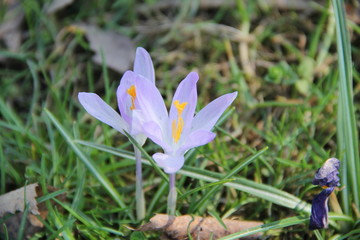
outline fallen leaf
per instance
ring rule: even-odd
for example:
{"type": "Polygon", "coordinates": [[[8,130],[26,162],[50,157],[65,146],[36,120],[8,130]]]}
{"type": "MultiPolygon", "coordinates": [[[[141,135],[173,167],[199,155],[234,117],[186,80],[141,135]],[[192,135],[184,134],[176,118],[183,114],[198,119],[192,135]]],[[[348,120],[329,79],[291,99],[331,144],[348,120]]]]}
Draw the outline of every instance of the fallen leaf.
{"type": "Polygon", "coordinates": [[[5,194],[0,196],[0,217],[2,217],[7,213],[17,213],[15,212],[20,211],[22,212],[25,208],[25,203],[28,203],[30,212],[31,213],[35,215],[39,215],[40,214],[38,210],[36,198],[38,196],[36,190],[37,186],[38,188],[38,183],[34,183],[5,194]]]}
{"type": "Polygon", "coordinates": [[[7,4],[8,5],[3,21],[4,22],[0,24],[0,39],[4,41],[5,46],[7,47],[9,51],[16,52],[19,48],[21,44],[21,33],[20,26],[22,22],[24,17],[24,13],[23,9],[21,5],[18,1],[12,1],[7,4]]]}
{"type": "Polygon", "coordinates": [[[84,31],[86,36],[89,41],[91,49],[95,52],[95,56],[93,57],[93,61],[101,66],[103,64],[102,51],[107,65],[107,66],[116,71],[122,73],[128,70],[134,60],[135,52],[135,48],[130,38],[127,37],[113,31],[108,31],[102,30],[96,26],[92,25],[82,24],[76,24],[75,26],[79,27],[84,31]]]}
{"type": "MultiPolygon", "coordinates": [[[[188,239],[189,235],[198,240],[215,239],[234,233],[245,230],[249,228],[258,226],[263,224],[263,222],[255,221],[245,221],[225,219],[223,221],[226,227],[226,229],[220,224],[218,220],[212,217],[204,217],[186,215],[180,216],[172,216],[164,214],[157,214],[151,218],[149,223],[145,224],[138,229],[138,231],[160,231],[164,233],[167,238],[174,239],[188,239]]],[[[255,239],[263,234],[259,233],[241,239],[255,239]]]]}
{"type": "Polygon", "coordinates": [[[73,3],[73,0],[53,0],[50,4],[46,9],[46,13],[49,14],[55,13],[56,12],[60,10],[73,3]]]}
{"type": "MultiPolygon", "coordinates": [[[[28,238],[32,237],[35,233],[40,231],[44,227],[43,223],[39,220],[37,216],[39,216],[45,220],[48,214],[46,207],[45,202],[38,204],[36,198],[43,195],[41,190],[37,182],[32,184],[28,185],[0,196],[0,218],[2,218],[2,223],[0,226],[0,239],[5,236],[5,231],[4,224],[6,227],[6,231],[10,239],[17,239],[18,237],[20,223],[21,223],[26,205],[28,205],[28,215],[27,215],[24,233],[24,238],[28,238]]],[[[52,187],[48,187],[48,192],[53,192],[57,190],[56,188],[52,187]]],[[[63,199],[65,196],[63,192],[62,194],[58,195],[57,198],[63,199]]]]}

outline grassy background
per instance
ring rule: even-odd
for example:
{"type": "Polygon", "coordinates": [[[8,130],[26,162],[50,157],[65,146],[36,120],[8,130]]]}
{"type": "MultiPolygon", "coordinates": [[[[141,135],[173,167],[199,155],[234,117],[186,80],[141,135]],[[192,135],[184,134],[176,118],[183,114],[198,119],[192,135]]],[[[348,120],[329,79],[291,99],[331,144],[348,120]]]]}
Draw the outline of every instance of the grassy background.
{"type": "MultiPolygon", "coordinates": [[[[61,232],[64,239],[111,239],[115,236],[129,237],[132,232],[128,227],[136,227],[140,224],[134,220],[135,164],[132,158],[132,147],[126,137],[86,114],[77,100],[77,92],[82,91],[95,92],[116,109],[116,89],[122,74],[92,63],[92,52],[85,36],[71,33],[59,38],[59,33],[71,24],[86,22],[129,36],[136,46],[142,46],[150,52],[156,69],[156,84],[162,92],[168,107],[177,84],[192,70],[200,74],[198,110],[223,93],[239,91],[239,95],[216,129],[217,137],[212,143],[189,152],[184,169],[177,176],[177,186],[182,194],[221,179],[234,170],[235,181],[204,188],[178,199],[178,214],[212,215],[219,218],[226,217],[263,221],[268,223],[294,216],[307,216],[308,204],[320,190],[311,184],[314,173],[327,158],[338,156],[337,132],[338,80],[335,21],[328,1],[314,2],[298,1],[299,7],[267,4],[271,1],[227,1],[216,7],[205,6],[196,1],[183,1],[176,7],[160,8],[157,1],[79,1],[52,15],[44,14],[44,1],[29,0],[21,2],[25,17],[22,26],[22,43],[18,52],[10,52],[3,43],[0,55],[6,59],[0,61],[0,195],[27,183],[38,182],[43,186],[53,186],[66,192],[66,201],[61,208],[48,203],[49,213],[44,231],[35,235],[33,239],[55,239],[61,232]],[[205,197],[206,201],[196,204],[205,197]]],[[[166,212],[167,182],[152,166],[144,165],[145,192],[148,218],[155,213],[166,212]]],[[[314,237],[314,232],[307,231],[307,222],[302,219],[296,225],[271,232],[275,239],[305,239],[314,237]]],[[[354,24],[358,21],[357,10],[348,10],[353,55],[358,55],[359,28],[354,24]]],[[[355,108],[359,105],[359,62],[355,56],[353,65],[355,108]]],[[[345,230],[335,222],[330,229],[317,232],[317,238],[327,238],[345,230]]],[[[159,149],[148,140],[144,148],[150,155],[159,149]]],[[[356,219],[356,214],[348,206],[346,213],[356,219]]],[[[158,235],[146,233],[146,237],[156,239],[158,235]]],[[[348,2],[346,6],[356,8],[356,3],[348,2]]],[[[359,127],[359,115],[355,115],[355,123],[359,127]]]]}

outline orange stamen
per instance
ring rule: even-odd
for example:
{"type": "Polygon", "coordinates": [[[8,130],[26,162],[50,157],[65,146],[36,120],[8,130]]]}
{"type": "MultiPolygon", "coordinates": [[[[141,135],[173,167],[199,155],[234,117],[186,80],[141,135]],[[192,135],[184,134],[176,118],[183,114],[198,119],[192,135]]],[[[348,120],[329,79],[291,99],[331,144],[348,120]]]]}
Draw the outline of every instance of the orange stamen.
{"type": "Polygon", "coordinates": [[[183,130],[184,122],[183,118],[181,116],[183,111],[188,103],[187,102],[179,103],[181,102],[177,100],[175,101],[174,102],[174,106],[176,107],[178,114],[178,118],[176,121],[175,118],[172,122],[172,136],[174,140],[174,141],[176,144],[179,140],[181,136],[183,130]]]}
{"type": "Polygon", "coordinates": [[[131,98],[131,102],[132,104],[130,108],[130,110],[136,109],[135,108],[135,104],[136,94],[136,90],[135,85],[132,85],[128,90],[127,88],[127,93],[129,94],[131,98]]]}

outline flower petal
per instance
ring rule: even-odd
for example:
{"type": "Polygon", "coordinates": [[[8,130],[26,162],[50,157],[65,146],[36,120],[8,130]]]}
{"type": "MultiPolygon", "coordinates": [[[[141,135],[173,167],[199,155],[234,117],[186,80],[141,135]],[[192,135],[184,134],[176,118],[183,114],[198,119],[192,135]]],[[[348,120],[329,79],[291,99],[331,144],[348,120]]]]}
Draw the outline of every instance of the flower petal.
{"type": "Polygon", "coordinates": [[[197,113],[193,120],[192,127],[191,131],[204,130],[209,131],[213,128],[217,121],[229,105],[233,102],[237,95],[237,91],[232,93],[226,94],[214,100],[197,113]]]}
{"type": "Polygon", "coordinates": [[[154,84],[148,81],[144,81],[144,80],[140,78],[135,78],[135,82],[137,94],[137,101],[139,108],[143,111],[145,119],[144,122],[155,121],[160,127],[164,126],[168,119],[168,115],[166,107],[163,99],[159,91],[154,84]]]}
{"type": "Polygon", "coordinates": [[[135,135],[143,133],[144,115],[143,117],[144,113],[140,110],[138,109],[134,109],[133,111],[132,109],[132,118],[130,134],[133,135],[135,135]]]}
{"type": "Polygon", "coordinates": [[[138,134],[134,136],[134,138],[138,143],[140,146],[143,146],[147,138],[144,134],[138,134]]]}
{"type": "Polygon", "coordinates": [[[194,132],[193,132],[189,135],[188,135],[184,144],[181,148],[180,148],[178,153],[180,154],[181,152],[184,153],[189,149],[203,145],[204,145],[210,142],[215,138],[216,134],[212,132],[204,130],[199,130],[194,132]]]}
{"type": "Polygon", "coordinates": [[[161,127],[155,122],[153,121],[149,121],[151,122],[147,122],[142,125],[144,134],[149,138],[155,143],[161,147],[166,151],[167,151],[171,148],[170,147],[166,141],[164,141],[163,134],[161,127]]]}
{"type": "Polygon", "coordinates": [[[138,47],[136,51],[136,55],[134,65],[134,72],[137,74],[141,75],[147,79],[151,82],[155,84],[155,74],[154,70],[153,63],[149,54],[144,48],[140,47],[138,47]]]}
{"type": "Polygon", "coordinates": [[[81,92],[78,94],[78,98],[81,104],[89,114],[90,114],[94,117],[124,134],[124,130],[126,130],[130,127],[126,123],[117,112],[106,103],[96,94],[92,93],[81,92]]]}
{"type": "MultiPolygon", "coordinates": [[[[184,136],[188,134],[190,130],[196,106],[197,100],[197,91],[196,84],[199,78],[198,74],[195,72],[190,72],[187,76],[179,85],[174,95],[169,114],[170,124],[175,120],[176,122],[178,119],[178,111],[174,105],[174,101],[179,101],[180,104],[185,102],[187,103],[181,116],[184,122],[183,131],[181,135],[184,136]]],[[[171,127],[168,131],[171,132],[171,127]]]]}
{"type": "Polygon", "coordinates": [[[132,102],[131,96],[129,95],[127,91],[135,84],[135,79],[140,76],[131,71],[126,71],[120,81],[120,83],[117,89],[117,95],[118,105],[120,112],[121,115],[126,122],[130,125],[131,125],[132,117],[131,107],[133,103],[132,102]]]}
{"type": "Polygon", "coordinates": [[[160,167],[164,169],[164,170],[167,174],[171,174],[175,173],[182,168],[183,165],[185,160],[183,155],[174,156],[162,153],[157,153],[153,155],[153,157],[155,161],[159,166],[160,167]]]}

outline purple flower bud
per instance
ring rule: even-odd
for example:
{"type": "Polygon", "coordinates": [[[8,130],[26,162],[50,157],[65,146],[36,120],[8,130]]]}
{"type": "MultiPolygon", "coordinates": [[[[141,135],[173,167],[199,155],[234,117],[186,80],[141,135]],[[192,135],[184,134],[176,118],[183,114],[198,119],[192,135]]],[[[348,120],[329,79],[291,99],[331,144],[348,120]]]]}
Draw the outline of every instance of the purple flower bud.
{"type": "Polygon", "coordinates": [[[313,185],[318,185],[322,187],[334,187],[339,186],[339,183],[340,179],[338,175],[339,173],[340,161],[335,158],[331,158],[327,160],[326,161],[322,167],[318,169],[312,182],[313,185]]]}
{"type": "Polygon", "coordinates": [[[321,193],[314,197],[312,204],[311,214],[310,218],[309,227],[310,230],[318,229],[327,228],[328,224],[328,198],[333,191],[334,191],[334,187],[339,186],[339,182],[340,180],[338,174],[339,174],[340,162],[337,158],[331,158],[326,160],[322,167],[318,169],[312,182],[315,185],[319,185],[324,189],[321,193]]]}
{"type": "Polygon", "coordinates": [[[314,197],[313,201],[312,202],[312,206],[310,219],[309,228],[311,230],[318,229],[327,228],[328,224],[328,205],[327,207],[328,198],[333,191],[335,187],[331,187],[324,189],[321,193],[314,197]]]}

